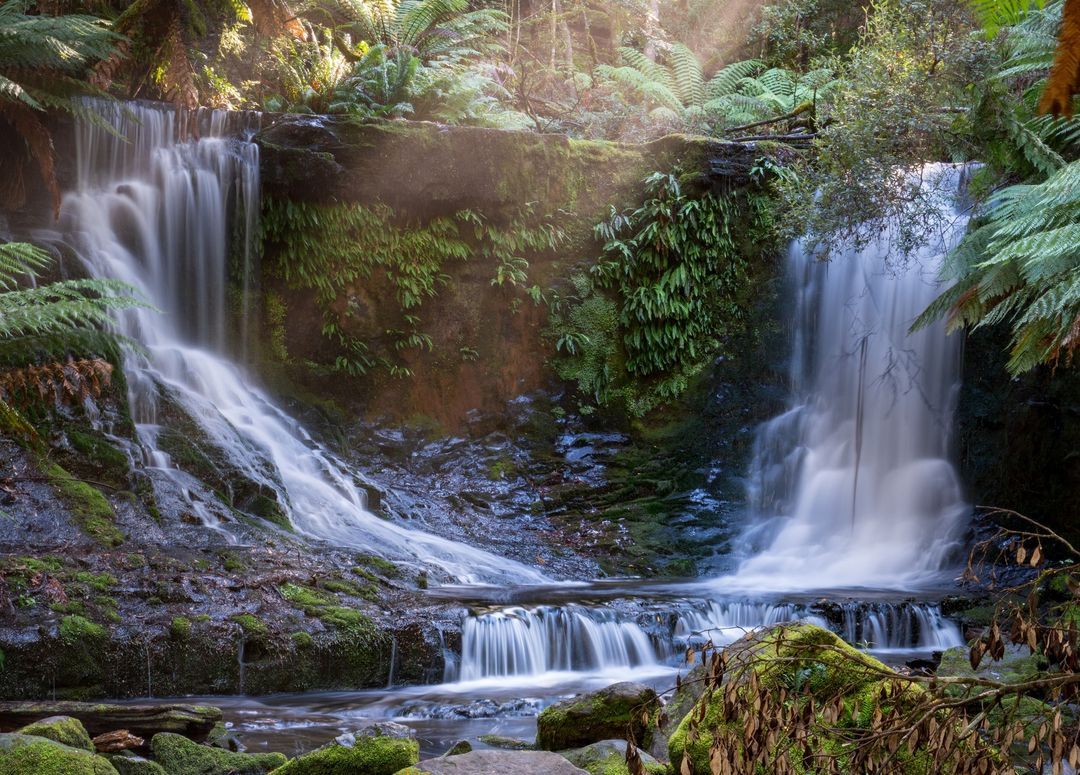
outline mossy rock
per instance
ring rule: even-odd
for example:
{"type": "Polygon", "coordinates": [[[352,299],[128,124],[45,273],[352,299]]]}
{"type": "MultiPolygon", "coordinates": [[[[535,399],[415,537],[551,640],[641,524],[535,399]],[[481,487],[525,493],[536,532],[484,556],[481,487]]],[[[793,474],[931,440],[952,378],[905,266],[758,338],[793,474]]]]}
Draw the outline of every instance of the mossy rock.
{"type": "Polygon", "coordinates": [[[157,763],[129,752],[123,752],[110,757],[109,760],[120,775],[167,775],[166,770],[157,763]]]}
{"type": "MultiPolygon", "coordinates": [[[[608,740],[598,742],[582,748],[560,752],[569,762],[593,775],[631,775],[625,760],[626,750],[626,742],[622,740],[608,740]]],[[[650,775],[666,775],[667,768],[646,752],[639,752],[646,773],[650,775]]]]}
{"type": "Polygon", "coordinates": [[[100,756],[41,737],[18,734],[0,734],[0,775],[118,775],[117,771],[109,761],[100,756]]]}
{"type": "MultiPolygon", "coordinates": [[[[751,634],[728,648],[728,675],[745,687],[750,674],[756,674],[760,692],[773,693],[784,689],[791,702],[804,702],[811,697],[821,708],[838,696],[844,697],[844,710],[838,720],[813,726],[808,743],[813,751],[835,753],[840,772],[846,774],[844,730],[865,729],[870,726],[875,707],[891,708],[918,701],[925,691],[922,687],[891,678],[892,671],[882,663],[850,646],[832,632],[813,625],[784,625],[762,633],[751,634]]],[[[710,751],[717,737],[740,740],[754,701],[747,697],[739,706],[733,718],[725,716],[723,691],[706,691],[669,738],[668,754],[672,765],[678,772],[686,759],[693,775],[709,775],[712,771],[709,760],[710,751]]],[[[896,753],[896,762],[907,775],[937,775],[931,753],[922,746],[910,754],[905,746],[896,753]]],[[[786,739],[782,733],[776,749],[786,748],[786,739]]]]}
{"type": "Polygon", "coordinates": [[[67,716],[52,716],[26,726],[17,731],[21,734],[45,738],[79,749],[94,753],[95,749],[90,736],[81,722],[74,718],[67,716]]]}
{"type": "Polygon", "coordinates": [[[542,750],[559,751],[586,746],[592,743],[610,739],[624,739],[631,732],[642,747],[648,748],[652,737],[652,726],[643,717],[643,711],[651,716],[660,706],[655,690],[640,683],[624,682],[551,705],[540,713],[537,723],[537,747],[542,750]]]}
{"type": "MultiPolygon", "coordinates": [[[[942,677],[986,678],[1004,683],[1024,683],[1035,679],[1046,669],[1048,664],[1043,656],[1031,653],[1027,647],[1011,644],[1006,647],[1003,659],[995,661],[988,655],[984,655],[977,669],[971,669],[968,647],[955,647],[944,651],[936,674],[942,677]]],[[[967,691],[961,687],[958,691],[967,691]]]]}
{"type": "Polygon", "coordinates": [[[368,735],[361,733],[354,736],[344,735],[334,742],[291,761],[279,769],[274,771],[274,775],[345,775],[349,773],[363,773],[367,775],[391,775],[419,763],[419,744],[415,739],[381,734],[368,735]]]}
{"type": "Polygon", "coordinates": [[[151,749],[155,759],[164,769],[167,775],[264,775],[285,764],[288,758],[279,753],[249,754],[235,753],[195,743],[184,736],[169,733],[159,733],[151,741],[151,749]]]}

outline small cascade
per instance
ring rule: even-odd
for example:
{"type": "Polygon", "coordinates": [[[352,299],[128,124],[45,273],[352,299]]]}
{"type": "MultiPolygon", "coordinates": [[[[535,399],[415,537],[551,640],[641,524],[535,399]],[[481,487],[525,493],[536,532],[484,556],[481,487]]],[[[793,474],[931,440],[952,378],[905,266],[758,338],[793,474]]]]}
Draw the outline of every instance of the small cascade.
{"type": "Polygon", "coordinates": [[[459,676],[462,681],[504,676],[535,675],[553,671],[590,671],[611,668],[629,668],[659,664],[657,649],[650,637],[637,623],[620,617],[615,611],[573,605],[562,607],[543,607],[535,609],[512,608],[479,616],[467,616],[462,625],[462,651],[459,676]]]}
{"type": "Polygon", "coordinates": [[[938,606],[924,603],[835,603],[801,604],[748,601],[683,600],[662,604],[652,602],[627,610],[577,605],[510,608],[484,614],[466,616],[462,624],[462,648],[460,661],[447,661],[446,681],[467,681],[498,677],[538,675],[559,671],[586,672],[680,664],[687,646],[711,642],[718,647],[728,645],[752,630],[793,622],[804,622],[831,629],[853,645],[876,651],[936,651],[964,644],[958,626],[941,615],[938,606]]]}
{"type": "Polygon", "coordinates": [[[783,623],[800,621],[812,623],[822,627],[830,626],[825,618],[813,612],[808,606],[744,601],[731,602],[704,601],[689,604],[679,610],[672,635],[675,643],[681,645],[710,641],[715,645],[722,646],[735,641],[750,631],[783,623]]]}
{"type": "Polygon", "coordinates": [[[942,616],[938,606],[922,604],[850,603],[842,605],[843,623],[840,634],[847,642],[875,650],[894,650],[911,649],[942,650],[965,644],[958,625],[942,616]]]}

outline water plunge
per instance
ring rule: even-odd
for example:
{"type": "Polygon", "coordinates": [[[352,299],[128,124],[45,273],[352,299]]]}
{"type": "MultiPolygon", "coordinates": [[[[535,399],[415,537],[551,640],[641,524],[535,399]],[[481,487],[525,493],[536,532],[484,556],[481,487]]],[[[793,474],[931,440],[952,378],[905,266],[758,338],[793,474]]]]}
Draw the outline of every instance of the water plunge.
{"type": "Polygon", "coordinates": [[[259,206],[257,146],[251,140],[254,116],[206,110],[185,113],[143,104],[93,104],[113,132],[88,121],[77,125],[78,188],[64,197],[59,233],[52,238],[72,249],[91,275],[130,282],[157,309],[125,312],[118,323],[121,332],[142,344],[147,354],[130,353],[125,364],[133,415],[146,462],[190,499],[189,508],[211,527],[224,531],[216,515],[223,511],[193,496],[192,477],[178,469],[158,445],[163,398],[179,404],[205,435],[245,477],[273,495],[299,532],[384,556],[434,565],[458,580],[543,581],[543,575],[510,559],[381,520],[367,510],[364,494],[347,467],[272,401],[229,356],[245,352],[251,283],[255,273],[253,244],[259,206]],[[230,308],[230,287],[245,299],[230,308]]]}
{"type": "Polygon", "coordinates": [[[923,175],[943,225],[913,256],[895,257],[892,248],[894,234],[888,229],[864,250],[844,250],[827,262],[816,260],[801,242],[790,249],[788,268],[794,306],[789,409],[759,429],[750,476],[750,505],[756,520],[745,541],[757,554],[744,561],[728,584],[777,590],[852,586],[911,587],[936,573],[951,561],[969,510],[949,455],[953,413],[960,382],[960,335],[946,335],[943,322],[909,334],[909,326],[938,294],[938,274],[945,254],[963,235],[968,219],[960,202],[965,168],[929,164],[923,175]]]}

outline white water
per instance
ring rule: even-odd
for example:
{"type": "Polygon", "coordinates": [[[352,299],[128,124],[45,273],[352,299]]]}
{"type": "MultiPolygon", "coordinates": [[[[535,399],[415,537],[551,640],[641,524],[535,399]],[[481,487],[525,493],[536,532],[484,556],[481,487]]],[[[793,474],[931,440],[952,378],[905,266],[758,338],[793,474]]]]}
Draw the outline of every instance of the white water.
{"type": "Polygon", "coordinates": [[[849,587],[911,588],[942,570],[952,560],[969,510],[949,455],[954,408],[960,381],[960,335],[947,335],[941,323],[909,335],[909,326],[938,294],[938,274],[944,255],[962,236],[968,219],[958,203],[964,169],[945,165],[929,165],[923,173],[945,225],[917,254],[900,258],[891,253],[891,233],[887,231],[867,249],[843,251],[826,263],[814,259],[800,243],[792,246],[788,260],[794,307],[790,407],[759,430],[750,479],[750,503],[758,522],[746,537],[756,555],[744,561],[732,577],[719,580],[719,586],[779,590],[849,587]]]}
{"type": "Polygon", "coordinates": [[[228,355],[243,350],[245,339],[230,348],[230,331],[245,329],[250,311],[245,301],[233,304],[241,320],[229,319],[230,250],[241,259],[231,278],[243,286],[254,275],[252,243],[258,210],[258,149],[223,111],[202,111],[190,115],[147,105],[96,105],[116,134],[84,122],[77,128],[78,188],[64,197],[58,240],[72,248],[92,275],[126,280],[158,309],[126,312],[119,323],[120,331],[144,345],[147,356],[132,354],[125,365],[133,414],[147,464],[156,467],[189,494],[191,509],[212,527],[224,531],[212,507],[191,494],[191,480],[157,446],[162,391],[196,420],[203,433],[244,475],[274,494],[299,532],[387,557],[437,566],[458,580],[545,581],[545,576],[512,560],[379,519],[367,510],[364,495],[345,466],[272,401],[228,355]]]}

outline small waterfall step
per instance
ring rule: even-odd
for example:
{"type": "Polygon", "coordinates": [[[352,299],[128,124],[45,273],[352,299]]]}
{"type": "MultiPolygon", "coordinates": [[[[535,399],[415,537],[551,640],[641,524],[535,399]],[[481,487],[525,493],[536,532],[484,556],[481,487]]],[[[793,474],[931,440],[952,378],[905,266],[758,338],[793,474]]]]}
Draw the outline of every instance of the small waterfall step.
{"type": "Polygon", "coordinates": [[[460,659],[448,660],[445,681],[470,681],[509,676],[539,676],[547,673],[645,669],[677,665],[688,646],[710,641],[719,646],[733,642],[749,631],[786,622],[801,621],[829,628],[854,645],[876,652],[933,652],[964,644],[958,626],[943,616],[937,604],[919,602],[837,602],[825,600],[814,603],[696,600],[667,601],[629,600],[618,606],[590,606],[579,604],[510,607],[494,611],[466,614],[462,622],[462,643],[460,659]]]}

